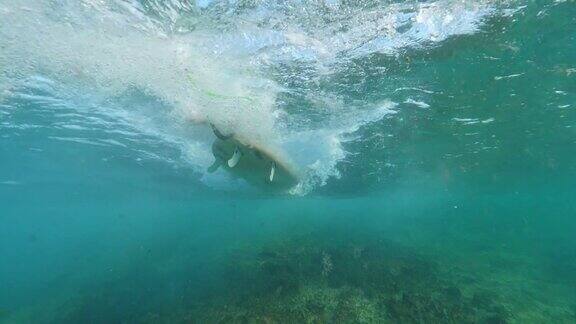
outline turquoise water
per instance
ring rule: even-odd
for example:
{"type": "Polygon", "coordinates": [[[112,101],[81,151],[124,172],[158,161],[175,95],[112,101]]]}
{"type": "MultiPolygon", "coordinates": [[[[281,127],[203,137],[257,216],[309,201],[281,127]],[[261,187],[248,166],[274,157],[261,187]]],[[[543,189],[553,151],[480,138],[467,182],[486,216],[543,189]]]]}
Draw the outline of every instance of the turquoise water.
{"type": "Polygon", "coordinates": [[[0,323],[576,323],[576,93],[576,4],[572,1],[198,1],[118,0],[90,1],[0,0],[0,323]],[[213,134],[207,122],[277,153],[298,171],[300,184],[282,192],[246,181],[236,170],[223,167],[211,174],[213,134]]]}

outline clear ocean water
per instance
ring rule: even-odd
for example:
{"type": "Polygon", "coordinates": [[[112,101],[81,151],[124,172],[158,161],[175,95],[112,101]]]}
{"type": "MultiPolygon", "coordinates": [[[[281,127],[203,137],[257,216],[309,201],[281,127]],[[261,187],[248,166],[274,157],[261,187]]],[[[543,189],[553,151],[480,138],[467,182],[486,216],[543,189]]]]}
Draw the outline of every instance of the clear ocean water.
{"type": "Polygon", "coordinates": [[[569,0],[447,0],[425,1],[364,0],[226,0],[0,0],[0,323],[576,323],[576,2],[569,0]],[[253,183],[230,167],[208,172],[215,159],[211,148],[216,138],[208,123],[268,148],[298,170],[299,184],[287,190],[273,190],[269,185],[253,183]]]}

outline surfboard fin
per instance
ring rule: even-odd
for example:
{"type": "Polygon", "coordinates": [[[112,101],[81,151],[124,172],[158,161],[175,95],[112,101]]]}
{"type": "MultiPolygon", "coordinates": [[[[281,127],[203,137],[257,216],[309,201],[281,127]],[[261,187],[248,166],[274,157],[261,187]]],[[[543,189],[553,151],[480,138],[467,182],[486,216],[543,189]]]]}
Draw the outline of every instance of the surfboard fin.
{"type": "Polygon", "coordinates": [[[276,164],[277,163],[273,162],[272,161],[271,166],[269,178],[270,182],[273,182],[275,174],[276,164]]]}
{"type": "Polygon", "coordinates": [[[236,147],[233,155],[228,161],[228,165],[230,168],[234,168],[238,163],[240,159],[242,154],[239,148],[240,147],[236,147]]]}

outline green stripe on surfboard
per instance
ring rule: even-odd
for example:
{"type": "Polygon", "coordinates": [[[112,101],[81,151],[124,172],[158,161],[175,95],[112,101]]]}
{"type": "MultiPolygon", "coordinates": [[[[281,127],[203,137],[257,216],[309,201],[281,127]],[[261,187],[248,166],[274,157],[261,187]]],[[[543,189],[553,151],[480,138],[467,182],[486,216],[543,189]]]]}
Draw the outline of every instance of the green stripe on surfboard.
{"type": "Polygon", "coordinates": [[[250,103],[254,103],[257,101],[256,100],[250,97],[244,96],[229,96],[221,94],[211,90],[204,89],[198,86],[197,82],[195,80],[192,76],[188,76],[188,78],[193,88],[205,95],[209,97],[214,99],[227,100],[242,100],[246,101],[250,103]]]}

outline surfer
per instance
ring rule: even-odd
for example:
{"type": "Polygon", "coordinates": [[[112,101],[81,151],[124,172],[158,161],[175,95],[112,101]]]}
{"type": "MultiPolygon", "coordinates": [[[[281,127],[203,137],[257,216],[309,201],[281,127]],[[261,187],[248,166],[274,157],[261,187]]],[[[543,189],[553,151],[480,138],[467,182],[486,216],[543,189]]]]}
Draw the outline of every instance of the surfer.
{"type": "MultiPolygon", "coordinates": [[[[227,163],[230,168],[234,168],[238,163],[239,162],[242,155],[240,148],[237,145],[234,150],[234,152],[232,156],[227,162],[227,163]]],[[[222,141],[226,141],[232,138],[234,134],[225,135],[217,129],[213,123],[209,123],[215,135],[218,139],[222,141]]],[[[215,171],[218,168],[216,167],[217,168],[213,170],[215,171]]],[[[216,160],[218,160],[216,157],[215,155],[216,160]]]]}
{"type": "Polygon", "coordinates": [[[215,160],[207,171],[213,173],[223,166],[230,170],[235,170],[231,173],[255,185],[272,184],[275,188],[282,189],[288,189],[297,184],[299,178],[298,174],[283,154],[266,146],[261,143],[244,138],[239,138],[232,132],[224,132],[211,121],[204,117],[196,114],[189,117],[190,121],[199,124],[209,125],[216,138],[212,146],[212,150],[215,160]],[[265,177],[261,172],[267,170],[265,177]]]}
{"type": "Polygon", "coordinates": [[[258,185],[268,184],[280,189],[288,189],[298,183],[298,178],[297,174],[291,167],[288,160],[280,154],[276,153],[260,143],[248,141],[236,137],[234,133],[226,134],[221,131],[213,123],[208,123],[212,129],[216,139],[212,146],[212,152],[215,158],[214,162],[207,170],[212,173],[224,165],[228,170],[233,170],[233,174],[251,183],[258,185]],[[262,173],[266,170],[265,175],[262,173]]]}

